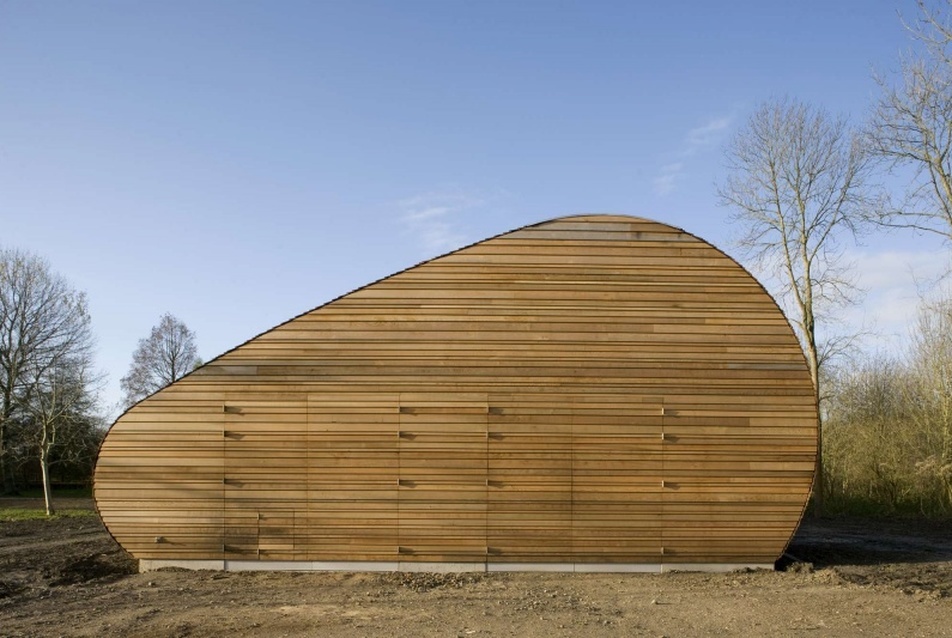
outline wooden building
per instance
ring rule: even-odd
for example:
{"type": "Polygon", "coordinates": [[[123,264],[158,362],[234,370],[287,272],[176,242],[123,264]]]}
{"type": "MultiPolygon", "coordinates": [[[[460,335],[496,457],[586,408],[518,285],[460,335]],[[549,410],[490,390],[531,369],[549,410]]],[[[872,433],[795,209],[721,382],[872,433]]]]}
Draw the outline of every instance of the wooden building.
{"type": "Polygon", "coordinates": [[[225,569],[474,570],[541,569],[577,571],[699,569],[769,566],[782,554],[801,518],[813,481],[818,435],[817,409],[804,355],[784,315],[758,282],[731,258],[690,233],[652,221],[622,216],[588,215],[562,218],[515,230],[405,270],[318,307],[248,341],[139,403],[119,418],[104,440],[95,474],[95,502],[110,533],[148,569],[168,565],[225,569]]]}

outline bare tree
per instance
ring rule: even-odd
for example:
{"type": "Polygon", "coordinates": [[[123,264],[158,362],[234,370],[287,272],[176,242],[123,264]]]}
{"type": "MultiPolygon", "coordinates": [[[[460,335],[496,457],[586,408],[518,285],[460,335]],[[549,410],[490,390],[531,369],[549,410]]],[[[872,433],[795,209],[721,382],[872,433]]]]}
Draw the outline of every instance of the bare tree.
{"type": "Polygon", "coordinates": [[[90,431],[94,428],[96,399],[93,393],[95,385],[100,380],[92,371],[92,361],[87,351],[58,361],[55,366],[41,377],[35,380],[35,391],[26,409],[27,425],[23,430],[23,438],[28,447],[34,450],[41,470],[46,514],[50,517],[54,512],[51,489],[50,470],[55,453],[59,460],[71,460],[87,451],[90,431]]]}
{"type": "Polygon", "coordinates": [[[871,119],[869,130],[870,148],[875,155],[885,160],[894,168],[907,167],[914,171],[905,199],[901,204],[884,206],[880,213],[880,222],[887,226],[904,227],[935,234],[952,242],[952,51],[952,0],[945,0],[945,10],[929,8],[923,0],[918,0],[919,15],[915,23],[907,27],[919,45],[920,54],[903,56],[899,84],[893,85],[884,77],[876,78],[883,90],[871,119]]]}
{"type": "Polygon", "coordinates": [[[64,278],[52,272],[46,261],[30,253],[4,248],[0,252],[0,474],[5,492],[12,488],[9,452],[12,425],[27,420],[30,403],[62,362],[72,358],[88,357],[92,347],[92,338],[85,294],[74,290],[64,278]]]}
{"type": "Polygon", "coordinates": [[[202,364],[198,356],[194,333],[180,320],[167,312],[161,318],[159,324],[153,327],[149,337],[140,340],[134,353],[129,372],[120,381],[123,397],[124,407],[129,407],[158,390],[175,381],[202,364]]]}
{"type": "MultiPolygon", "coordinates": [[[[824,322],[824,312],[853,302],[855,292],[841,258],[840,240],[857,232],[867,204],[869,164],[857,138],[843,118],[834,118],[822,110],[792,99],[782,99],[765,102],[734,137],[726,149],[728,180],[717,190],[722,203],[733,208],[733,220],[744,229],[740,247],[780,282],[779,295],[801,340],[819,405],[821,371],[831,347],[818,339],[818,325],[824,322]]],[[[820,442],[815,504],[822,509],[822,446],[820,442]]]]}

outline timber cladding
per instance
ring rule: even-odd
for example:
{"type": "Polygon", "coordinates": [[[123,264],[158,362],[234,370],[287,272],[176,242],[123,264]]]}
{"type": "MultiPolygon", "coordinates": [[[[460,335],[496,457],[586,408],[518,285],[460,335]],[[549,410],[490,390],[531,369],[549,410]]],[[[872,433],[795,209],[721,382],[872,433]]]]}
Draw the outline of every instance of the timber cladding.
{"type": "Polygon", "coordinates": [[[400,272],[312,310],[248,341],[139,403],[119,418],[104,439],[95,474],[95,498],[103,521],[119,543],[140,560],[282,561],[400,565],[452,563],[492,566],[546,565],[705,565],[770,564],[782,554],[801,518],[813,481],[819,427],[813,387],[801,349],[783,313],[755,279],[729,257],[693,235],[658,222],[622,216],[592,215],[557,219],[513,231],[400,272]]]}

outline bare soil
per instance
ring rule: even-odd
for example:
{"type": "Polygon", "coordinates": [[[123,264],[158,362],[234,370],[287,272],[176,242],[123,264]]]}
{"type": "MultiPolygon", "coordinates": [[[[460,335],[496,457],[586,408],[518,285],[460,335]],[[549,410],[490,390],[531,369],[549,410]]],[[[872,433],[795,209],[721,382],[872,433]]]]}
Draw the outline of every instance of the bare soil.
{"type": "MultiPolygon", "coordinates": [[[[404,636],[524,636],[528,637],[589,636],[952,636],[952,528],[947,524],[829,519],[808,521],[800,528],[780,571],[750,571],[721,574],[479,574],[196,572],[173,570],[137,574],[136,563],[109,537],[96,517],[0,522],[0,636],[140,636],[144,637],[269,636],[399,637],[404,636]]],[[[59,506],[92,508],[89,500],[61,501],[59,506]]],[[[12,502],[0,499],[0,508],[12,502]]]]}

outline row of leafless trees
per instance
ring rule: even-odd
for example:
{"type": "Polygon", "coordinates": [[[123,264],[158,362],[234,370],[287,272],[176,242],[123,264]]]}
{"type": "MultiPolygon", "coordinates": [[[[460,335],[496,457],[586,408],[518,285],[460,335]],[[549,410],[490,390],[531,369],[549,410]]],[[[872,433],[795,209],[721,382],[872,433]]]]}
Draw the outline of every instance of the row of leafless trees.
{"type": "MultiPolygon", "coordinates": [[[[838,424],[821,438],[821,459],[813,502],[822,511],[823,499],[830,491],[822,484],[832,471],[824,471],[822,443],[837,441],[837,454],[843,454],[842,441],[836,437],[846,429],[841,424],[846,404],[856,405],[854,381],[852,377],[829,385],[824,370],[837,355],[844,354],[853,336],[836,331],[835,315],[844,306],[856,302],[859,292],[854,286],[842,248],[857,235],[876,226],[936,234],[952,243],[952,0],[933,6],[919,0],[917,18],[905,27],[913,34],[914,50],[902,59],[898,78],[880,77],[881,95],[866,123],[853,124],[822,109],[790,98],[766,101],[727,146],[728,179],[719,188],[720,201],[734,209],[734,219],[744,231],[740,244],[753,260],[755,269],[777,283],[776,292],[801,340],[823,416],[838,424]],[[903,178],[907,186],[898,194],[882,184],[903,178]]],[[[892,404],[907,403],[908,412],[875,412],[895,429],[909,428],[925,417],[912,409],[933,403],[916,393],[926,390],[918,367],[892,366],[882,374],[898,384],[900,375],[905,392],[892,397],[892,404]],[[908,380],[914,367],[917,384],[908,380]]],[[[933,459],[940,474],[951,460],[945,447],[905,459],[920,468],[932,467],[933,459]]],[[[940,393],[948,400],[950,370],[947,365],[932,374],[946,375],[931,391],[940,393]]],[[[934,307],[923,321],[937,321],[943,314],[934,307]]],[[[948,446],[948,439],[926,437],[929,444],[948,446]]],[[[848,485],[837,475],[837,490],[848,485]]],[[[919,339],[928,336],[920,325],[919,339]]],[[[839,472],[845,457],[837,457],[839,472]]]]}

